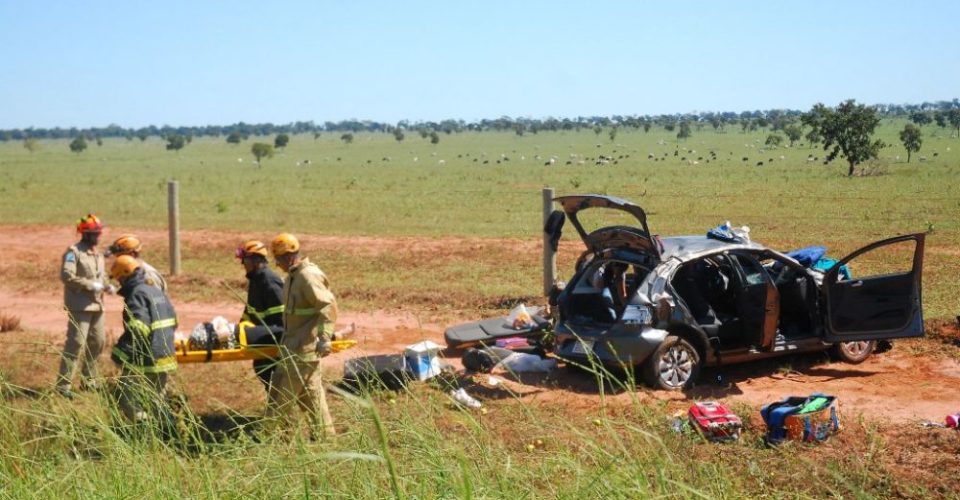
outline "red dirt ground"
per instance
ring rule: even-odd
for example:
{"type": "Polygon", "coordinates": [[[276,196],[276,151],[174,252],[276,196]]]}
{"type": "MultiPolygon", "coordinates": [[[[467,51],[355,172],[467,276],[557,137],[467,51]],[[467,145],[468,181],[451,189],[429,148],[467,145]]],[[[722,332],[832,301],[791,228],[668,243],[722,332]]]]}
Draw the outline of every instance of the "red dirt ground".
{"type": "MultiPolygon", "coordinates": [[[[687,395],[644,391],[638,397],[647,400],[667,400],[672,407],[690,398],[722,398],[756,407],[785,396],[820,391],[838,396],[846,414],[904,423],[928,419],[940,422],[945,415],[960,410],[960,363],[953,360],[911,355],[896,347],[890,352],[876,356],[857,366],[825,361],[822,355],[809,356],[789,361],[785,359],[723,368],[723,385],[706,382],[687,395]]],[[[23,332],[0,332],[0,366],[7,366],[26,356],[31,369],[17,371],[14,383],[40,389],[52,383],[66,322],[60,294],[45,285],[32,290],[6,288],[0,281],[0,312],[21,317],[23,332]]],[[[356,323],[358,347],[326,358],[325,365],[335,374],[347,358],[367,354],[396,353],[409,344],[426,338],[443,344],[443,325],[419,323],[418,318],[409,312],[385,311],[363,314],[343,311],[339,326],[356,323]]],[[[246,362],[198,366],[183,366],[178,376],[196,411],[211,410],[223,405],[244,411],[254,410],[263,400],[246,362]],[[223,382],[210,384],[211,377],[223,382]]],[[[525,376],[519,381],[506,380],[496,389],[488,387],[488,375],[475,376],[477,395],[495,397],[506,389],[530,403],[550,405],[559,404],[594,412],[600,401],[596,383],[589,375],[560,370],[547,376],[525,376]]],[[[0,237],[7,243],[6,262],[27,259],[56,262],[64,246],[75,237],[70,228],[0,226],[0,237]]],[[[236,321],[241,308],[237,303],[175,303],[182,328],[188,329],[219,314],[236,321]]],[[[107,332],[114,340],[120,331],[120,300],[115,297],[107,297],[107,332]]],[[[960,346],[960,333],[950,321],[935,324],[930,336],[960,346]]],[[[242,234],[205,231],[184,232],[183,240],[242,239],[242,234]]],[[[414,238],[362,238],[378,245],[352,245],[357,248],[381,248],[410,244],[414,238]]],[[[474,243],[470,240],[456,238],[431,239],[426,244],[441,245],[447,253],[474,243]]],[[[165,232],[137,230],[138,235],[153,248],[165,246],[165,232]]],[[[606,394],[607,403],[629,402],[631,394],[606,394]]],[[[45,265],[36,278],[56,282],[56,277],[47,275],[45,265]]],[[[335,241],[335,237],[306,237],[306,241],[335,241]]],[[[122,234],[124,228],[113,228],[111,234],[122,234]]],[[[11,270],[0,262],[0,274],[11,270]]],[[[711,379],[718,373],[710,371],[704,379],[711,379]]],[[[518,251],[534,251],[533,246],[518,251]]],[[[110,365],[105,358],[100,363],[110,365]]]]}

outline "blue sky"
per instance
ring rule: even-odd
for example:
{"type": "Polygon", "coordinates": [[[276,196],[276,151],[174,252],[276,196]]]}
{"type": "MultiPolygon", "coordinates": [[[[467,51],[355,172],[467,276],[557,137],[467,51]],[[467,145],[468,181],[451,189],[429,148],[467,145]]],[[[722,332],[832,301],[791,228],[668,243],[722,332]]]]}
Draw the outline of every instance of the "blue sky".
{"type": "Polygon", "coordinates": [[[960,97],[960,47],[955,38],[960,2],[825,1],[787,2],[772,1],[586,2],[362,2],[105,2],[0,0],[0,128],[94,126],[193,125],[311,120],[370,119],[381,121],[530,117],[728,111],[780,108],[806,109],[818,101],[833,105],[849,97],[865,103],[914,103],[960,97]]]}

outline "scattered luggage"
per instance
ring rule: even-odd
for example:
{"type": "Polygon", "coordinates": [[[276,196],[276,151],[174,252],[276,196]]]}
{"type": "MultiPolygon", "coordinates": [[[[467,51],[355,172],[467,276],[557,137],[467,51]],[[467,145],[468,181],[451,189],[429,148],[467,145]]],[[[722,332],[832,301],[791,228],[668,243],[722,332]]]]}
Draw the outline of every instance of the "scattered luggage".
{"type": "Polygon", "coordinates": [[[688,419],[692,427],[696,429],[707,440],[713,442],[727,442],[739,440],[743,427],[742,420],[724,404],[716,402],[699,402],[693,404],[688,410],[688,419]]]}
{"type": "Polygon", "coordinates": [[[515,353],[505,348],[493,347],[488,347],[484,348],[468,348],[464,353],[462,357],[463,367],[470,371],[488,373],[498,364],[503,360],[515,353]]]}
{"type": "Polygon", "coordinates": [[[378,355],[368,356],[351,359],[345,362],[342,383],[345,387],[355,392],[365,389],[381,389],[398,390],[402,388],[411,380],[415,378],[408,368],[403,355],[397,354],[390,355],[378,355]]]}
{"type": "Polygon", "coordinates": [[[418,380],[425,380],[435,377],[441,373],[440,361],[438,355],[442,347],[434,342],[427,340],[406,347],[404,351],[404,358],[407,368],[413,377],[418,380]]]}
{"type": "Polygon", "coordinates": [[[947,428],[960,429],[960,412],[958,412],[953,414],[949,415],[945,418],[945,425],[947,428]]]}
{"type": "Polygon", "coordinates": [[[527,338],[519,337],[509,337],[495,340],[495,346],[501,348],[512,350],[514,351],[527,349],[531,348],[530,342],[527,338]]]}
{"type": "Polygon", "coordinates": [[[806,442],[822,442],[840,430],[838,403],[835,397],[819,393],[815,393],[809,396],[788,397],[780,401],[766,405],[759,411],[768,429],[766,439],[768,444],[775,445],[787,440],[806,442]]]}
{"type": "Polygon", "coordinates": [[[537,355],[527,353],[513,352],[513,353],[495,365],[493,369],[502,369],[508,372],[515,373],[542,372],[549,372],[556,368],[558,360],[550,358],[543,358],[537,355]]]}
{"type": "Polygon", "coordinates": [[[460,388],[455,390],[451,390],[449,394],[452,399],[457,403],[471,409],[478,409],[482,408],[482,403],[468,394],[464,388],[460,388]]]}

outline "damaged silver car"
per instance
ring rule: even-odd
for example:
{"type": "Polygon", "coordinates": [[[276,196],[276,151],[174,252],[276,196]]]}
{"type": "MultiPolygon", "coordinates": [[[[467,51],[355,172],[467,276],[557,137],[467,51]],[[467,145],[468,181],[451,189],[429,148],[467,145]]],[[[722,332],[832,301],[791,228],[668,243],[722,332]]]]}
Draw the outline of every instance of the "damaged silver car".
{"type": "Polygon", "coordinates": [[[584,365],[596,363],[637,369],[652,388],[681,391],[695,382],[702,367],[742,362],[797,353],[831,350],[840,359],[857,364],[872,354],[877,340],[923,336],[921,280],[924,234],[910,234],[877,241],[848,255],[826,270],[813,269],[780,252],[748,240],[724,241],[703,236],[659,237],[651,234],[643,208],[614,196],[578,195],[556,198],[563,210],[555,212],[545,229],[556,243],[566,219],[572,224],[587,248],[577,261],[574,277],[550,299],[558,314],[554,330],[554,354],[560,359],[584,365]],[[585,212],[603,210],[629,215],[633,223],[587,229],[582,221],[585,212]],[[846,269],[862,262],[866,268],[883,269],[879,274],[847,278],[846,269]]]}

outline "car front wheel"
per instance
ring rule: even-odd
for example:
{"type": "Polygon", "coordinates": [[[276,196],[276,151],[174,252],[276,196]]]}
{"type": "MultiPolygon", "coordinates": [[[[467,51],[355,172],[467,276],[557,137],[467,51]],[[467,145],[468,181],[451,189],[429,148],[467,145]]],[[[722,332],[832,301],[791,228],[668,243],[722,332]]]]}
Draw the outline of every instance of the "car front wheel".
{"type": "Polygon", "coordinates": [[[876,341],[854,341],[852,342],[843,342],[834,344],[832,351],[834,356],[838,359],[848,363],[855,364],[861,363],[869,357],[873,352],[876,346],[876,341]]]}
{"type": "Polygon", "coordinates": [[[692,386],[700,372],[701,360],[697,351],[686,339],[673,335],[668,335],[644,364],[643,369],[644,377],[647,384],[656,389],[675,391],[684,390],[692,386]]]}

